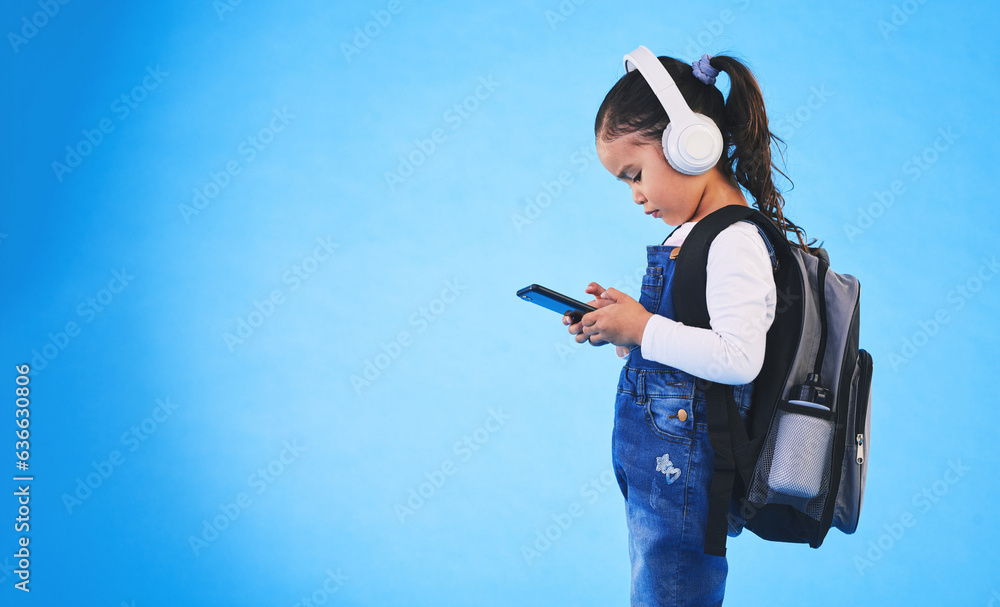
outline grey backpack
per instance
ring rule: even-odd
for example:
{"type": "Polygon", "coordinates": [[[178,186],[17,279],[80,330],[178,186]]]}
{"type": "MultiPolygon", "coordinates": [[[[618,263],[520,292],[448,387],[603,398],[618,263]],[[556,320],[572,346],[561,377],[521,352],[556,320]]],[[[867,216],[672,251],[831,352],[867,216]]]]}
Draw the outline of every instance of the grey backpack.
{"type": "Polygon", "coordinates": [[[708,251],[714,237],[735,221],[748,221],[761,228],[770,251],[775,255],[774,277],[778,296],[774,321],[767,333],[764,365],[756,378],[748,423],[744,425],[733,395],[733,387],[697,378],[696,385],[704,391],[714,462],[705,546],[705,553],[724,556],[727,536],[739,534],[744,526],[765,540],[806,543],[818,549],[832,525],[849,534],[856,530],[864,495],[869,449],[872,357],[859,347],[860,283],[854,276],[833,272],[825,249],[815,248],[812,255],[792,246],[772,220],[755,208],[732,204],[715,211],[697,222],[678,251],[672,296],[678,321],[690,326],[711,328],[705,298],[708,251]]]}

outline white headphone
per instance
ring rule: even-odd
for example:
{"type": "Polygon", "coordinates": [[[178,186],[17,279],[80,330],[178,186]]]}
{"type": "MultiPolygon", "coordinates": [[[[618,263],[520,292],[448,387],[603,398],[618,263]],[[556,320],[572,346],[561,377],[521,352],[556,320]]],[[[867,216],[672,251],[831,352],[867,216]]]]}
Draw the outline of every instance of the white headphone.
{"type": "Polygon", "coordinates": [[[702,114],[692,112],[667,71],[656,56],[646,46],[640,46],[623,58],[626,73],[638,69],[665,109],[670,120],[662,136],[662,144],[665,157],[672,167],[683,174],[692,175],[703,174],[715,166],[723,151],[723,140],[721,132],[713,120],[702,114]]]}

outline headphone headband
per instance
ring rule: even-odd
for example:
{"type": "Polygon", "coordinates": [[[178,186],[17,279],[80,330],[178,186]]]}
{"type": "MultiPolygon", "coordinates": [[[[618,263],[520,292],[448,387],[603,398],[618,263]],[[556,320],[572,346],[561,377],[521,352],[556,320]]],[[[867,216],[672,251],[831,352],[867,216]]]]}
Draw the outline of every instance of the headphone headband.
{"type": "Polygon", "coordinates": [[[669,74],[657,57],[646,46],[640,46],[622,59],[626,72],[638,70],[649,85],[665,110],[670,121],[663,133],[662,140],[664,155],[669,164],[679,172],[689,175],[703,174],[713,168],[721,156],[723,148],[723,138],[718,126],[707,116],[693,111],[686,102],[669,74]]]}
{"type": "Polygon", "coordinates": [[[656,56],[646,46],[641,46],[623,57],[623,63],[627,73],[638,69],[663,106],[672,122],[678,122],[679,127],[693,122],[694,113],[687,104],[670,75],[656,56]]]}

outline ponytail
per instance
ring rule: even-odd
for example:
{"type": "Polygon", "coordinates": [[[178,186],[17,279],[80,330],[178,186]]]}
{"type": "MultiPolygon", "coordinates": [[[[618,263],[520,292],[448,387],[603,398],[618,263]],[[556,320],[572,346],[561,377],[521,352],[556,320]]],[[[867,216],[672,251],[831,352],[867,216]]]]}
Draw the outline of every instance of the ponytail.
{"type": "Polygon", "coordinates": [[[771,160],[771,140],[786,146],[782,139],[770,132],[762,94],[756,80],[750,70],[736,58],[718,55],[711,59],[711,66],[726,73],[730,80],[730,91],[725,104],[724,119],[730,152],[725,163],[719,164],[727,178],[734,180],[752,195],[759,210],[772,219],[783,232],[794,232],[799,242],[791,244],[811,253],[815,238],[808,246],[803,239],[805,231],[783,216],[784,198],[773,183],[772,168],[791,182],[787,175],[771,160]]]}

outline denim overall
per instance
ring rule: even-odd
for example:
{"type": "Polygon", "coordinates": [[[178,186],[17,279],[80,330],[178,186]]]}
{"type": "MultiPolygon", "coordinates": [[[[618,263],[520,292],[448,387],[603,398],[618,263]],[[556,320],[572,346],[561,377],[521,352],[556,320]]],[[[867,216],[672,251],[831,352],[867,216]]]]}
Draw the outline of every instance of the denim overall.
{"type": "MultiPolygon", "coordinates": [[[[705,395],[690,373],[642,358],[639,345],[633,346],[620,375],[616,398],[612,450],[614,470],[626,504],[631,566],[631,606],[721,605],[728,569],[727,558],[704,554],[709,492],[713,473],[714,453],[709,440],[705,395]]],[[[639,302],[650,312],[675,320],[672,290],[675,262],[670,253],[681,247],[658,245],[647,246],[648,266],[642,284],[639,302]]],[[[753,391],[753,383],[735,386],[734,393],[742,418],[746,424],[753,391]]],[[[730,528],[729,535],[737,535],[743,528],[730,528]]]]}

